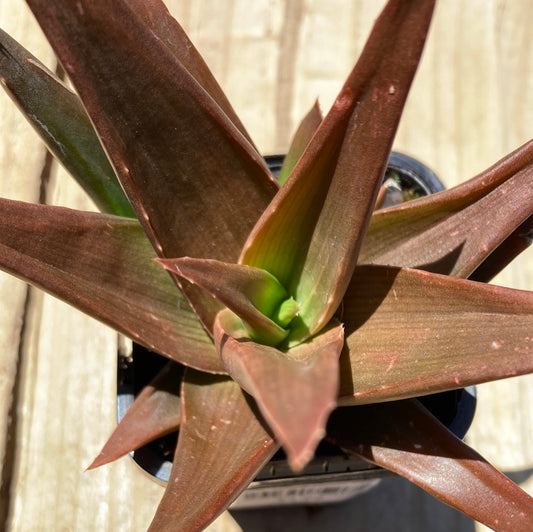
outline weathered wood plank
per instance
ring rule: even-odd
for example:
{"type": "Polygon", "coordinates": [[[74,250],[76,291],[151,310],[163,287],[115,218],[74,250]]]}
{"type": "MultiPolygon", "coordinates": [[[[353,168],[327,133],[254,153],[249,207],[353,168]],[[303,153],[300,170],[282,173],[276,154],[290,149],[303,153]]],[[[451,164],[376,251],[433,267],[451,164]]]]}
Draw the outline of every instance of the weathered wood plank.
{"type": "MultiPolygon", "coordinates": [[[[13,406],[21,333],[27,293],[27,285],[0,271],[0,475],[0,523],[4,523],[8,507],[9,485],[12,463],[14,417],[13,406]]],[[[45,155],[45,151],[29,126],[20,118],[20,114],[3,90],[0,93],[0,189],[0,195],[34,202],[39,199],[40,176],[45,155]]],[[[49,62],[52,57],[52,52],[43,45],[44,38],[32,28],[29,11],[11,2],[1,2],[0,7],[0,27],[33,48],[40,48],[44,62],[49,62]]]]}
{"type": "MultiPolygon", "coordinates": [[[[42,530],[145,530],[162,490],[144,477],[127,458],[98,471],[83,472],[113,427],[116,334],[51,298],[32,292],[26,315],[18,413],[16,459],[11,486],[10,513],[6,528],[13,531],[42,530]]],[[[530,137],[533,114],[533,85],[533,60],[528,39],[533,17],[528,0],[459,0],[439,3],[425,55],[397,137],[396,148],[416,156],[434,168],[450,187],[488,166],[530,137]]],[[[330,105],[365,40],[372,21],[385,1],[261,0],[252,3],[240,0],[217,3],[172,0],[168,3],[208,61],[263,153],[283,152],[299,118],[319,96],[324,111],[330,105]]],[[[358,530],[482,530],[480,526],[441,504],[401,479],[390,479],[360,498],[334,507],[232,512],[238,524],[226,515],[212,527],[219,530],[353,530],[356,522],[358,530]]],[[[497,466],[511,472],[533,494],[533,378],[527,377],[479,387],[480,407],[468,440],[497,466]]],[[[43,152],[6,97],[0,93],[2,132],[0,147],[0,194],[38,201],[43,152]]],[[[25,300],[25,285],[2,275],[0,291],[0,424],[6,426],[25,300]]],[[[14,33],[38,56],[50,61],[50,53],[21,1],[0,0],[0,25],[14,33]]],[[[78,189],[61,174],[48,187],[49,201],[78,207],[87,206],[78,189]]],[[[527,252],[498,282],[533,290],[533,253],[527,252]]],[[[0,439],[0,455],[6,445],[0,439]]]]}

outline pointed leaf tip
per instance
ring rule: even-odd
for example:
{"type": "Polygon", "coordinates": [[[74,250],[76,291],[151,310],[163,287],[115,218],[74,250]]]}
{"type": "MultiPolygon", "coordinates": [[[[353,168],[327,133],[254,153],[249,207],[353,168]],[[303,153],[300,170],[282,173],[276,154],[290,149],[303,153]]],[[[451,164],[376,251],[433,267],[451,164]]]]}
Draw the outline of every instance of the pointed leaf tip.
{"type": "Polygon", "coordinates": [[[281,186],[286,181],[296,164],[307,147],[312,137],[322,121],[323,117],[317,99],[310,110],[306,115],[301,122],[296,131],[288,151],[285,157],[280,171],[278,177],[278,181],[281,186]]]}
{"type": "Polygon", "coordinates": [[[383,176],[405,100],[420,58],[434,7],[434,1],[407,2],[402,0],[391,0],[378,18],[361,55],[330,111],[321,122],[286,182],[264,212],[247,239],[239,260],[243,263],[266,269],[277,277],[301,305],[299,320],[291,328],[289,339],[292,345],[305,340],[322,329],[335,314],[350,283],[383,176]]]}
{"type": "Polygon", "coordinates": [[[169,361],[150,384],[146,386],[136,398],[102,449],[100,453],[89,466],[86,470],[91,470],[111,462],[130,452],[135,450],[154,440],[177,430],[181,419],[181,405],[180,392],[183,373],[183,366],[169,361]]]}
{"type": "Polygon", "coordinates": [[[230,332],[233,328],[231,312],[223,311],[217,317],[215,324],[215,342],[222,360],[233,379],[255,398],[262,414],[286,452],[290,466],[296,472],[301,471],[313,456],[317,445],[324,436],[325,423],[336,404],[339,374],[339,356],[344,344],[344,332],[341,324],[332,324],[311,340],[285,351],[253,342],[245,338],[232,336],[230,332]]]}
{"type": "Polygon", "coordinates": [[[226,508],[249,484],[278,448],[267,428],[260,418],[254,405],[235,382],[230,379],[187,370],[182,393],[183,403],[183,422],[168,484],[149,531],[154,532],[197,531],[202,530],[226,508]]]}
{"type": "Polygon", "coordinates": [[[349,452],[358,454],[366,460],[403,476],[441,501],[493,529],[502,532],[528,532],[533,530],[533,499],[450,431],[416,400],[388,402],[350,409],[338,408],[332,416],[328,428],[328,440],[349,452]]]}
{"type": "Polygon", "coordinates": [[[274,276],[262,269],[244,265],[234,264],[208,259],[199,259],[188,257],[173,259],[154,259],[166,268],[204,289],[225,306],[241,318],[251,338],[259,342],[271,345],[277,345],[287,337],[288,332],[285,328],[298,311],[298,305],[290,299],[284,288],[274,276]]]}

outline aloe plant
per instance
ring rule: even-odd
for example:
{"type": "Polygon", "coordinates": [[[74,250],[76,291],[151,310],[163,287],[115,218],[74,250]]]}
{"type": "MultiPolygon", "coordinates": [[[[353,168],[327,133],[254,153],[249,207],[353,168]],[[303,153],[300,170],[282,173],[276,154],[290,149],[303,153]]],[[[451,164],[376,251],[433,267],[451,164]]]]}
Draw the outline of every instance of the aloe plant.
{"type": "Polygon", "coordinates": [[[172,361],[140,395],[92,466],[101,465],[161,435],[180,428],[171,476],[151,530],[196,530],[205,527],[237,497],[281,444],[294,471],[301,471],[323,438],[366,460],[403,475],[438,498],[497,530],[533,530],[533,500],[436,420],[415,397],[533,371],[533,293],[485,284],[530,242],[533,222],[533,140],[478,176],[450,190],[385,209],[374,210],[398,123],[418,63],[434,8],[433,0],[390,0],[374,26],[364,50],[325,118],[315,106],[304,120],[289,151],[280,182],[276,181],[198,52],[160,0],[78,0],[27,0],[76,90],[77,96],[5,34],[0,35],[0,69],[7,89],[53,151],[105,213],[93,213],[0,199],[0,267],[63,299],[172,361]]]}

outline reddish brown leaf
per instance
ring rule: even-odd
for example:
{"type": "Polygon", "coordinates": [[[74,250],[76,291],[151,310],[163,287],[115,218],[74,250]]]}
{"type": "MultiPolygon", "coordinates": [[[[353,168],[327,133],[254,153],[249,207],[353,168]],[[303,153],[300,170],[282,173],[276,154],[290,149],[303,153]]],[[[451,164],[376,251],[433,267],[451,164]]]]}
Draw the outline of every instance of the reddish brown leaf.
{"type": "Polygon", "coordinates": [[[509,264],[515,258],[532,244],[533,240],[533,214],[505,239],[469,277],[472,280],[482,282],[489,282],[509,264]]]}
{"type": "Polygon", "coordinates": [[[533,499],[442,425],[415,399],[347,409],[339,409],[333,414],[328,427],[328,436],[333,442],[346,450],[360,455],[367,460],[405,477],[439,499],[495,530],[503,532],[530,532],[533,528],[533,499]]]}
{"type": "Polygon", "coordinates": [[[174,363],[168,363],[154,380],[142,390],[130,407],[98,455],[87,469],[92,469],[111,462],[132,451],[158,438],[177,430],[179,426],[181,417],[181,403],[180,392],[183,367],[174,363]]]}
{"type": "Polygon", "coordinates": [[[0,267],[5,270],[37,286],[107,324],[141,344],[179,362],[208,371],[223,372],[223,368],[210,338],[166,272],[152,260],[154,251],[137,221],[106,215],[0,199],[0,267]]]}
{"type": "Polygon", "coordinates": [[[202,530],[224,510],[247,486],[278,448],[268,431],[259,419],[253,403],[235,382],[229,379],[187,370],[183,391],[182,422],[178,444],[168,485],[150,528],[151,532],[173,532],[177,530],[202,530]]]}
{"type": "MultiPolygon", "coordinates": [[[[199,65],[192,55],[183,64],[177,51],[180,45],[187,47],[187,41],[178,37],[171,46],[166,39],[168,25],[165,21],[146,26],[146,19],[165,8],[154,0],[137,16],[135,6],[126,0],[83,0],[65,3],[58,0],[27,0],[30,6],[78,92],[145,231],[160,256],[177,257],[189,255],[235,262],[250,231],[278,188],[262,158],[220,107],[191,74],[192,64],[199,65]],[[160,25],[166,27],[164,35],[159,37],[160,25]]],[[[220,305],[201,290],[186,284],[181,286],[208,330],[220,305]]]]}
{"type": "Polygon", "coordinates": [[[322,122],[288,180],[255,227],[241,255],[240,262],[265,269],[277,277],[302,307],[297,321],[292,327],[290,338],[295,343],[312,335],[328,322],[338,307],[351,278],[361,244],[386,167],[388,156],[405,100],[421,54],[433,9],[433,1],[416,1],[392,0],[386,6],[376,23],[361,56],[328,114],[322,122]]]}
{"type": "Polygon", "coordinates": [[[150,28],[157,37],[183,65],[195,79],[209,94],[231,121],[247,139],[251,143],[253,143],[242,123],[202,57],[177,21],[171,16],[166,7],[160,0],[127,0],[134,11],[134,15],[150,28]]]}
{"type": "Polygon", "coordinates": [[[375,213],[366,234],[360,256],[360,262],[419,268],[439,273],[466,278],[519,226],[533,213],[533,142],[532,140],[478,176],[452,189],[375,213]]]}
{"type": "Polygon", "coordinates": [[[340,402],[357,404],[393,400],[441,391],[532,372],[533,368],[533,292],[509,289],[420,271],[381,266],[359,266],[344,300],[342,320],[346,328],[346,349],[341,359],[340,402]]]}
{"type": "Polygon", "coordinates": [[[333,324],[311,340],[287,351],[282,351],[250,341],[247,337],[238,335],[231,312],[223,311],[217,317],[215,324],[215,342],[228,373],[247,391],[255,398],[263,415],[287,453],[290,466],[295,471],[300,471],[313,456],[316,447],[325,434],[324,428],[328,417],[334,407],[338,389],[338,361],[344,338],[342,326],[333,324]]]}

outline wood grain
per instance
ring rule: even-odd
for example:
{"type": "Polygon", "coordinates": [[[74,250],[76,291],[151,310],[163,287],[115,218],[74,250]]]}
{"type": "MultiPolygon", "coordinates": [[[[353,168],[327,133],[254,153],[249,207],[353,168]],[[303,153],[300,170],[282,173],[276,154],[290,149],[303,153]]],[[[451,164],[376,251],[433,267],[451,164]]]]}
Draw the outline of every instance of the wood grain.
{"type": "MultiPolygon", "coordinates": [[[[25,284],[1,274],[0,279],[0,449],[3,466],[0,511],[0,527],[16,532],[56,530],[144,531],[163,490],[144,476],[128,458],[96,471],[83,472],[114,426],[116,333],[34,289],[27,294],[25,284]]],[[[477,173],[532,136],[533,112],[533,58],[530,41],[533,13],[529,0],[440,0],[424,55],[396,140],[395,148],[415,156],[433,168],[449,187],[477,173]]],[[[167,4],[202,52],[263,153],[283,152],[300,116],[319,98],[322,108],[327,111],[356,57],[384,0],[304,0],[228,0],[224,2],[168,0],[167,4]]],[[[394,477],[357,499],[336,506],[231,512],[217,521],[211,530],[231,531],[304,530],[364,531],[481,530],[485,529],[433,499],[405,481],[394,477]]],[[[533,376],[478,386],[479,408],[467,440],[490,460],[533,494],[533,376]]],[[[42,179],[46,153],[4,93],[0,95],[0,192],[2,196],[89,208],[86,198],[62,171],[53,170],[51,179],[42,179]]],[[[23,2],[0,0],[0,25],[52,67],[53,56],[23,2]]],[[[497,280],[499,284],[533,290],[533,252],[529,250],[497,280]]]]}
{"type": "MultiPolygon", "coordinates": [[[[16,378],[19,361],[19,353],[22,328],[28,290],[24,283],[0,272],[0,475],[0,523],[5,521],[9,505],[9,488],[15,442],[13,434],[16,405],[14,397],[16,390],[16,378]]],[[[3,91],[0,91],[0,121],[2,133],[0,137],[0,195],[28,201],[39,201],[40,179],[45,153],[39,141],[25,122],[20,120],[20,114],[3,91]]],[[[49,61],[52,55],[51,51],[43,45],[43,39],[28,22],[27,9],[13,9],[12,3],[2,2],[0,6],[0,15],[1,27],[29,45],[40,49],[44,62],[49,61]]]]}

